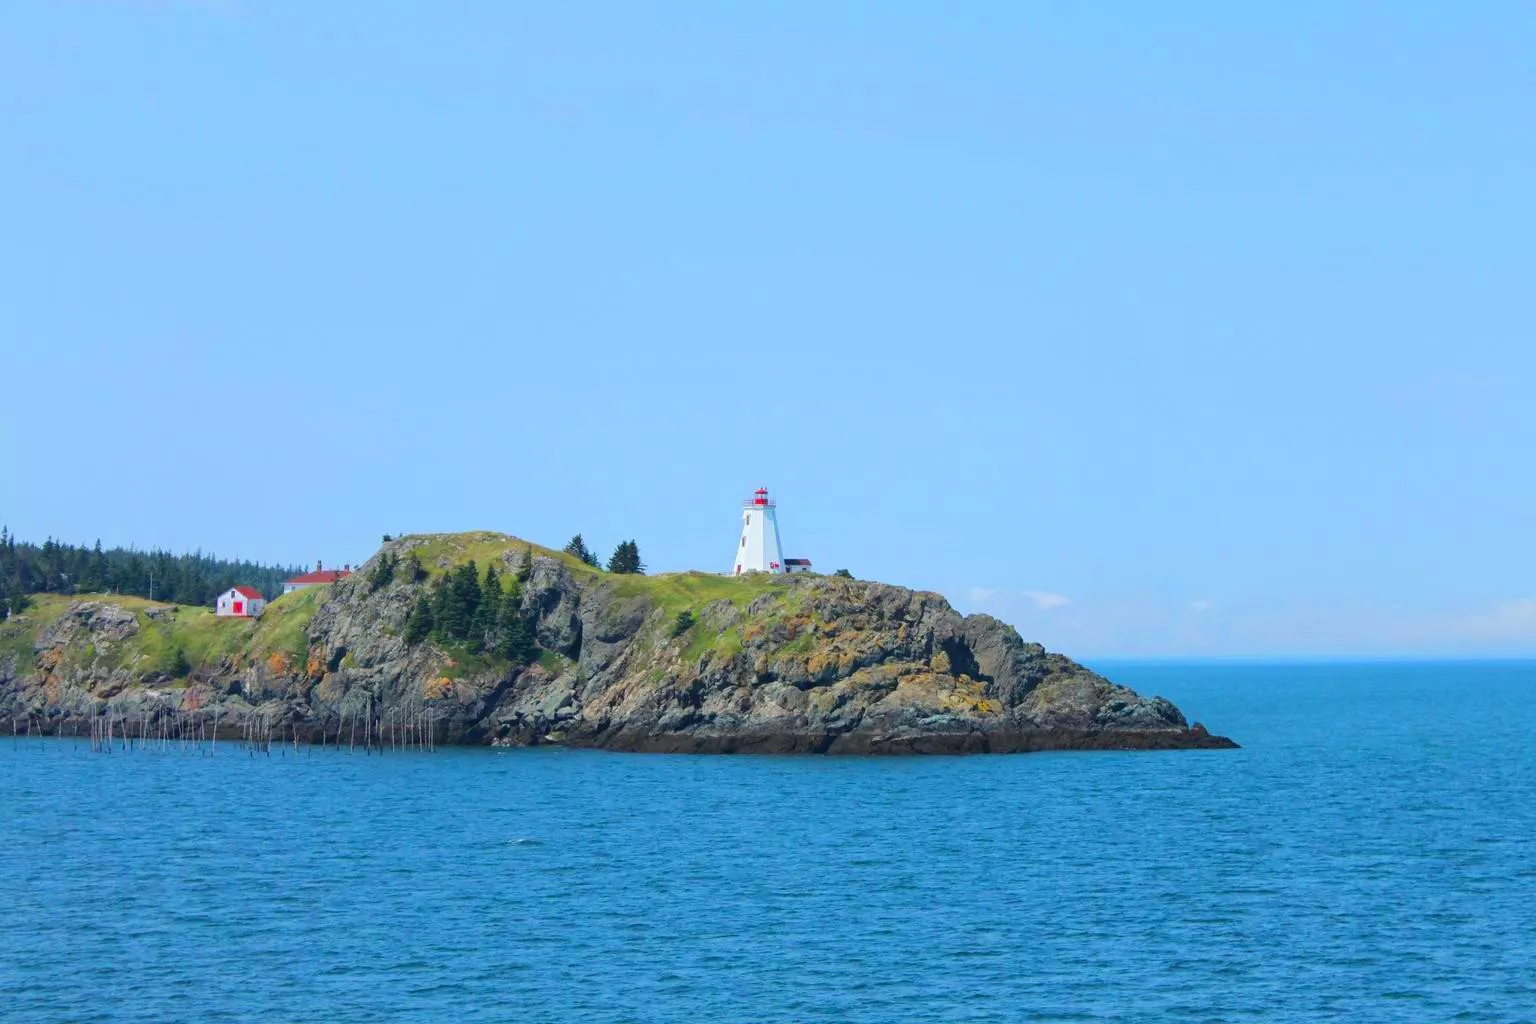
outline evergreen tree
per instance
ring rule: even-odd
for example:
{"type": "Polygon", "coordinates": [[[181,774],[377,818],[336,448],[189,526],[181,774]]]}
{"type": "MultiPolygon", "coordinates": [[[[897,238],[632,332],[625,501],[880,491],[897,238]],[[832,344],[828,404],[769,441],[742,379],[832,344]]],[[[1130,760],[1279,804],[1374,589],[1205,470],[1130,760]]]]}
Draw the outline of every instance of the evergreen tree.
{"type": "Polygon", "coordinates": [[[106,559],[99,538],[95,544],[86,568],[82,576],[81,588],[90,592],[97,592],[104,589],[107,574],[106,559]]]}
{"type": "Polygon", "coordinates": [[[500,577],[494,565],[488,566],[481,586],[481,593],[468,638],[471,648],[476,651],[494,647],[496,641],[492,635],[498,628],[504,598],[500,577]]]}
{"type": "Polygon", "coordinates": [[[596,554],[589,550],[585,544],[582,535],[578,533],[568,543],[563,550],[579,559],[583,562],[594,567],[600,567],[600,563],[596,554]]]}
{"type": "Polygon", "coordinates": [[[498,630],[499,638],[497,653],[514,665],[524,665],[532,661],[536,653],[536,644],[533,630],[522,612],[518,602],[504,601],[498,630]]]}
{"type": "Polygon", "coordinates": [[[844,568],[836,570],[833,575],[836,577],[850,579],[854,578],[850,571],[844,568]]]}
{"type": "Polygon", "coordinates": [[[397,555],[387,552],[379,556],[370,573],[369,582],[370,593],[376,591],[388,585],[393,581],[399,560],[397,555]]]}
{"type": "Polygon", "coordinates": [[[641,562],[637,544],[633,539],[618,544],[607,566],[607,571],[618,574],[643,574],[645,565],[641,562]]]}
{"type": "Polygon", "coordinates": [[[475,564],[472,560],[443,577],[434,594],[432,610],[437,634],[443,641],[462,641],[468,639],[481,597],[480,582],[475,564]]]}
{"type": "Polygon", "coordinates": [[[469,638],[481,597],[480,582],[475,564],[471,561],[444,576],[435,594],[434,613],[438,632],[443,639],[449,641],[463,641],[469,638]]]}
{"type": "Polygon", "coordinates": [[[472,559],[455,572],[453,584],[457,600],[464,611],[464,624],[460,632],[456,634],[456,639],[464,640],[469,637],[482,596],[480,575],[472,559]]]}
{"type": "Polygon", "coordinates": [[[405,643],[409,646],[415,646],[434,632],[435,625],[431,606],[425,593],[418,593],[414,609],[407,621],[404,636],[405,643]]]}
{"type": "Polygon", "coordinates": [[[0,588],[0,610],[5,613],[3,618],[8,618],[12,615],[22,614],[30,604],[28,597],[18,590],[6,591],[0,588]]]}

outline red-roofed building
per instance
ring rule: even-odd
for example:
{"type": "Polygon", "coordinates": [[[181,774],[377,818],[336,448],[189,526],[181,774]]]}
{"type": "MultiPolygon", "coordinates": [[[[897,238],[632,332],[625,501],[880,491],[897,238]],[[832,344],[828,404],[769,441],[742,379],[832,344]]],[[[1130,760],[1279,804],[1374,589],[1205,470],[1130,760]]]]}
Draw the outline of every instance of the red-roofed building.
{"type": "Polygon", "coordinates": [[[323,562],[317,561],[315,570],[287,580],[284,584],[283,593],[287,594],[297,590],[313,586],[332,584],[351,575],[350,564],[346,565],[340,570],[323,570],[323,562]]]}
{"type": "Polygon", "coordinates": [[[254,618],[260,615],[265,608],[266,600],[260,591],[253,587],[241,585],[232,588],[218,597],[216,601],[216,615],[222,617],[243,617],[254,618]]]}

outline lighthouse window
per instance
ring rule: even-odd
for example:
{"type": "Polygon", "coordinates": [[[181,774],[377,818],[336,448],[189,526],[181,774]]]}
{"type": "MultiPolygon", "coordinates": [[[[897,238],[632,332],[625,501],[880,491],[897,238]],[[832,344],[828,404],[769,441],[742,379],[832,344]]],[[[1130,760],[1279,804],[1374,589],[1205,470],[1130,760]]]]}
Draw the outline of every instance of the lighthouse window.
{"type": "Polygon", "coordinates": [[[751,513],[749,512],[745,514],[745,524],[750,526],[751,520],[751,513]]]}
{"type": "Polygon", "coordinates": [[[741,546],[744,548],[746,545],[747,539],[744,535],[741,539],[741,546]]]}

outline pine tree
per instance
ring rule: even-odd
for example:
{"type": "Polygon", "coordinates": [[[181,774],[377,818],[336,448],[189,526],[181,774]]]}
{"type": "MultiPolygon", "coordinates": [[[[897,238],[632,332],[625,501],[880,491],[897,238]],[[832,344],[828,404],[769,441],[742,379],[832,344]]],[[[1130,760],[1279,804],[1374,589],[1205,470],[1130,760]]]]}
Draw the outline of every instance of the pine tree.
{"type": "Polygon", "coordinates": [[[397,555],[387,552],[379,556],[370,573],[369,582],[370,592],[376,591],[388,585],[393,581],[399,560],[397,555]]]}
{"type": "Polygon", "coordinates": [[[480,585],[475,563],[471,561],[457,569],[446,573],[438,583],[433,596],[433,615],[437,635],[444,641],[462,641],[468,638],[480,598],[480,585]]]}
{"type": "Polygon", "coordinates": [[[498,630],[499,638],[497,653],[514,665],[523,665],[529,663],[537,653],[533,631],[523,614],[518,602],[508,600],[503,602],[501,618],[498,630]]]}
{"type": "Polygon", "coordinates": [[[472,623],[468,639],[472,650],[479,651],[496,645],[492,635],[498,627],[504,597],[500,577],[494,565],[487,567],[482,584],[477,608],[472,623]]]}
{"type": "Polygon", "coordinates": [[[431,606],[425,593],[418,593],[415,606],[406,624],[403,641],[409,646],[414,646],[429,636],[435,628],[431,606]]]}
{"type": "Polygon", "coordinates": [[[634,540],[620,542],[609,561],[607,571],[618,574],[643,574],[645,565],[641,562],[637,544],[634,540]]]}
{"type": "Polygon", "coordinates": [[[100,591],[104,589],[107,575],[106,559],[99,538],[95,543],[86,568],[82,575],[82,589],[93,591],[100,591]]]}
{"type": "Polygon", "coordinates": [[[455,638],[462,640],[469,639],[482,596],[480,578],[475,562],[471,560],[456,571],[453,583],[458,602],[462,606],[464,614],[463,624],[455,638]]]}
{"type": "Polygon", "coordinates": [[[564,548],[565,553],[573,555],[585,563],[594,567],[600,567],[600,563],[596,554],[590,551],[585,544],[582,536],[578,532],[564,548]]]}

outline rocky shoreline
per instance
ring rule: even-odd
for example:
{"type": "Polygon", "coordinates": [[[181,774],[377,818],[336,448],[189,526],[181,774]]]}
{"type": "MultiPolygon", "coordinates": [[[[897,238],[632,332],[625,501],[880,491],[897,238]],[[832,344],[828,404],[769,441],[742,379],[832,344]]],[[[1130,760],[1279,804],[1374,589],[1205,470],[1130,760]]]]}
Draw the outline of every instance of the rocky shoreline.
{"type": "Polygon", "coordinates": [[[565,746],[662,753],[869,754],[1008,753],[1050,750],[1215,749],[1237,745],[1192,724],[1168,700],[1142,696],[1021,638],[1012,627],[985,615],[961,616],[936,594],[832,577],[725,579],[708,575],[614,576],[502,534],[401,537],[374,557],[415,555],[434,577],[472,559],[518,580],[522,612],[537,641],[537,658],[519,665],[433,641],[406,643],[406,620],[430,579],[370,584],[369,568],[327,589],[280,598],[257,623],[215,619],[209,611],[106,596],[53,597],[0,627],[0,713],[33,733],[77,732],[109,718],[152,736],[175,728],[225,740],[256,735],[280,742],[404,744],[411,735],[441,745],[565,746]]]}

